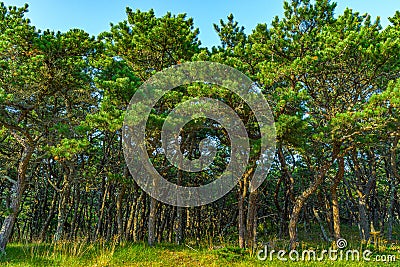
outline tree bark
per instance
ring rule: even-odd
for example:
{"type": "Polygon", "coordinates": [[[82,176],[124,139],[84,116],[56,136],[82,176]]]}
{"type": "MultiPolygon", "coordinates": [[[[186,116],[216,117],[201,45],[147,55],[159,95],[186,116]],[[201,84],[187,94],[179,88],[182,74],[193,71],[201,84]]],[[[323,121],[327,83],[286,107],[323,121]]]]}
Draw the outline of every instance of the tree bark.
{"type": "Polygon", "coordinates": [[[321,232],[324,240],[328,242],[332,241],[331,240],[324,227],[323,222],[320,217],[319,215],[319,211],[314,207],[313,206],[313,211],[314,215],[318,222],[320,226],[321,232]]]}
{"type": "MultiPolygon", "coordinates": [[[[183,240],[183,226],[184,228],[183,213],[184,209],[181,207],[176,207],[176,212],[175,231],[175,243],[179,245],[180,244],[182,244],[183,240]]],[[[179,185],[180,187],[182,180],[182,172],[180,169],[178,172],[177,181],[177,185],[179,185]]]]}
{"type": "Polygon", "coordinates": [[[2,226],[0,230],[0,252],[4,252],[8,242],[11,236],[12,230],[14,226],[20,208],[22,197],[24,193],[26,185],[26,173],[28,165],[34,149],[33,145],[23,141],[23,151],[21,157],[19,161],[17,173],[17,179],[14,183],[12,187],[11,202],[10,209],[11,213],[4,219],[2,226]]]}
{"type": "Polygon", "coordinates": [[[153,246],[155,241],[156,236],[155,232],[156,228],[156,223],[157,205],[157,200],[152,197],[150,199],[150,211],[148,223],[148,244],[151,246],[153,246]]]}
{"type": "Polygon", "coordinates": [[[67,163],[67,167],[65,169],[63,184],[61,191],[57,218],[57,226],[56,231],[54,237],[54,241],[58,241],[64,237],[64,228],[66,221],[66,212],[69,201],[71,188],[70,185],[71,179],[73,178],[74,174],[74,169],[72,165],[72,163],[67,163]]]}
{"type": "Polygon", "coordinates": [[[391,172],[390,179],[390,197],[389,201],[388,220],[388,231],[387,236],[388,240],[392,239],[393,230],[394,216],[395,194],[396,192],[397,182],[400,182],[400,176],[397,170],[397,162],[396,164],[397,157],[396,153],[397,147],[400,137],[400,136],[396,136],[394,140],[393,144],[390,150],[390,168],[391,172]]]}
{"type": "Polygon", "coordinates": [[[367,176],[364,170],[361,166],[357,158],[356,151],[353,151],[352,159],[354,163],[354,171],[356,176],[358,180],[357,192],[358,198],[359,222],[360,238],[365,241],[368,241],[370,237],[370,228],[368,212],[367,207],[367,201],[376,182],[376,161],[373,150],[369,152],[369,161],[368,163],[371,169],[371,172],[369,176],[369,179],[365,182],[367,176]]]}
{"type": "Polygon", "coordinates": [[[133,228],[135,216],[138,207],[137,206],[137,202],[138,198],[137,193],[138,193],[137,186],[135,183],[134,188],[134,189],[132,193],[133,197],[133,201],[130,208],[129,213],[129,214],[126,225],[125,235],[125,239],[127,240],[131,240],[133,237],[133,228]]]}
{"type": "Polygon", "coordinates": [[[297,246],[297,225],[300,213],[304,204],[308,198],[312,195],[323,181],[323,178],[335,159],[336,155],[334,155],[331,162],[330,161],[320,168],[319,172],[314,180],[311,184],[301,195],[297,197],[290,217],[289,226],[290,245],[290,249],[295,249],[297,246]]]}
{"type": "Polygon", "coordinates": [[[257,230],[257,208],[258,194],[257,190],[250,193],[249,198],[247,217],[247,246],[253,253],[256,248],[257,230]]]}
{"type": "Polygon", "coordinates": [[[57,202],[57,195],[58,194],[54,193],[53,198],[51,204],[50,210],[43,226],[39,235],[39,240],[43,242],[44,240],[45,242],[47,230],[50,225],[52,219],[53,219],[57,202]]]}
{"type": "Polygon", "coordinates": [[[370,236],[370,227],[368,221],[368,217],[366,207],[366,199],[365,195],[361,194],[359,194],[359,200],[358,204],[359,210],[359,220],[360,236],[364,241],[368,241],[370,236]]]}
{"type": "Polygon", "coordinates": [[[104,213],[105,209],[106,199],[108,194],[109,188],[109,187],[103,179],[104,188],[103,190],[101,206],[100,208],[98,221],[97,225],[94,239],[96,240],[101,233],[103,222],[104,213]]]}
{"type": "Polygon", "coordinates": [[[119,239],[123,238],[124,231],[123,218],[122,210],[124,194],[125,194],[126,186],[125,184],[122,184],[122,187],[118,195],[116,206],[116,211],[118,231],[119,239]]]}
{"type": "Polygon", "coordinates": [[[241,248],[245,248],[246,246],[246,231],[245,210],[244,201],[246,197],[247,191],[247,178],[246,174],[240,182],[239,182],[238,203],[238,222],[239,242],[239,247],[241,248]]]}
{"type": "Polygon", "coordinates": [[[338,168],[339,168],[333,183],[331,187],[332,203],[333,226],[335,240],[337,240],[341,237],[340,230],[340,220],[339,205],[337,193],[337,188],[341,180],[343,179],[344,175],[344,159],[345,158],[341,157],[338,160],[338,168]]]}

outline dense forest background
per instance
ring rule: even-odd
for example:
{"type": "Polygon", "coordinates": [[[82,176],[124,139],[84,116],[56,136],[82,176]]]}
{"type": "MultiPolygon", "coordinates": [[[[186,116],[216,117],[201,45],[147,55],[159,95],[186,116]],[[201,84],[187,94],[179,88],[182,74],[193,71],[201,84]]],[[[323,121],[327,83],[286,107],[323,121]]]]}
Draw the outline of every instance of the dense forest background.
{"type": "Polygon", "coordinates": [[[377,231],[388,240],[399,240],[400,214],[399,188],[400,182],[399,165],[400,45],[400,11],[395,11],[388,27],[382,28],[378,20],[349,9],[342,14],[335,14],[335,3],[325,0],[291,0],[284,3],[284,14],[267,24],[261,23],[248,36],[232,15],[213,26],[222,43],[212,49],[202,48],[192,19],[183,14],[156,17],[153,11],[143,12],[126,8],[127,18],[95,38],[77,28],[64,33],[38,30],[29,22],[28,6],[17,8],[0,5],[0,248],[4,250],[9,241],[39,241],[115,239],[153,244],[157,242],[233,242],[242,247],[252,248],[274,235],[290,240],[291,249],[299,243],[298,231],[310,231],[317,224],[321,239],[328,242],[343,237],[341,227],[358,227],[360,240],[368,241],[377,231]],[[207,135],[219,136],[220,141],[217,156],[208,172],[190,173],[181,171],[166,162],[160,149],[160,131],[168,111],[184,99],[199,96],[220,99],[237,111],[251,137],[252,152],[246,172],[235,189],[221,199],[209,205],[190,208],[174,207],[158,202],[138,187],[127,168],[123,155],[121,129],[126,108],[136,89],[153,74],[168,67],[188,61],[213,61],[229,65],[243,72],[259,85],[273,112],[277,134],[276,156],[266,180],[258,190],[250,193],[248,186],[256,165],[259,131],[254,122],[254,115],[240,99],[223,88],[199,83],[177,88],[162,98],[154,108],[147,129],[147,147],[154,166],[170,181],[188,186],[197,186],[211,181],[224,171],[229,152],[229,140],[220,126],[207,120],[191,121],[182,133],[182,150],[190,158],[200,157],[199,141],[207,135]]]}

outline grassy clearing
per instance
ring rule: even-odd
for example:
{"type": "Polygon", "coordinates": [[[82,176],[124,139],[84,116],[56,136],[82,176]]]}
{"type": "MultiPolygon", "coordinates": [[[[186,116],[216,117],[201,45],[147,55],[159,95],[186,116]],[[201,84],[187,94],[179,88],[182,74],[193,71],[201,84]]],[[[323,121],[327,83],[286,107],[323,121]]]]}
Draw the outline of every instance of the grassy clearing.
{"type": "MultiPolygon", "coordinates": [[[[8,246],[6,255],[1,256],[0,261],[1,266],[93,266],[203,266],[283,266],[282,262],[276,259],[276,253],[273,260],[259,261],[255,255],[250,255],[250,253],[233,246],[220,246],[217,248],[213,248],[194,246],[179,246],[168,244],[160,244],[151,248],[145,244],[134,244],[124,243],[117,245],[117,242],[105,242],[101,241],[94,243],[87,243],[83,241],[75,242],[61,242],[57,244],[31,243],[28,244],[14,243],[8,246]]],[[[369,262],[361,261],[332,261],[327,259],[322,262],[304,261],[295,262],[289,261],[284,264],[286,266],[314,266],[318,265],[331,266],[397,266],[400,262],[400,245],[383,245],[378,248],[371,245],[365,244],[363,250],[366,246],[375,252],[370,259],[374,259],[375,255],[386,255],[393,254],[396,258],[396,262],[388,262],[378,263],[374,261],[369,262]]],[[[309,249],[313,248],[318,251],[325,247],[317,244],[308,244],[302,243],[301,246],[305,249],[309,249]]],[[[274,244],[282,248],[280,245],[285,245],[285,242],[278,241],[274,244]]],[[[355,244],[349,244],[349,248],[356,248],[355,244]]]]}

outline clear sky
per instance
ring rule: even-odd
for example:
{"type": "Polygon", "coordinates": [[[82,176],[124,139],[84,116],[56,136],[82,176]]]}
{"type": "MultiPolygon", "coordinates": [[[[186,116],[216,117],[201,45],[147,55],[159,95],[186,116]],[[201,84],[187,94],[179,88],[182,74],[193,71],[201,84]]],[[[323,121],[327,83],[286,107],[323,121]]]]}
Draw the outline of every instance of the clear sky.
{"type": "MultiPolygon", "coordinates": [[[[125,10],[126,6],[144,11],[153,8],[157,16],[161,16],[170,10],[173,14],[184,13],[194,18],[195,26],[200,29],[200,39],[203,45],[209,47],[219,44],[219,39],[213,28],[213,23],[218,23],[221,18],[225,19],[228,14],[233,13],[237,21],[246,28],[246,33],[250,33],[253,28],[259,23],[265,23],[270,24],[274,16],[283,16],[283,0],[256,0],[250,1],[230,0],[204,0],[200,1],[180,0],[98,0],[94,1],[89,0],[1,0],[7,5],[22,6],[26,1],[29,5],[29,12],[27,16],[37,28],[65,31],[72,28],[80,28],[94,35],[110,29],[110,22],[116,23],[126,19],[125,10]]],[[[383,26],[388,24],[387,17],[392,16],[396,10],[400,10],[400,0],[337,0],[338,6],[336,10],[337,15],[343,12],[344,8],[349,7],[361,13],[369,13],[374,17],[381,16],[383,26]]]]}

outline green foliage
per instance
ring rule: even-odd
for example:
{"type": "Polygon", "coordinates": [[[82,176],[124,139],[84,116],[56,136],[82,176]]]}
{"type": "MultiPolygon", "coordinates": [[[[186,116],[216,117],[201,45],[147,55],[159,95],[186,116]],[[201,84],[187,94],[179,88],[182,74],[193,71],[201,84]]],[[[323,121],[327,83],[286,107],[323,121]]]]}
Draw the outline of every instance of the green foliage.
{"type": "Polygon", "coordinates": [[[127,8],[126,12],[128,19],[115,25],[112,25],[110,33],[102,33],[99,37],[105,41],[110,53],[114,56],[121,58],[127,62],[137,76],[143,80],[149,77],[153,71],[158,71],[182,61],[189,60],[198,50],[200,43],[197,38],[199,30],[194,28],[193,18],[186,18],[186,14],[180,14],[176,16],[169,13],[160,18],[156,17],[153,10],[146,12],[137,11],[127,8]],[[140,58],[146,58],[145,62],[140,58]]]}
{"type": "Polygon", "coordinates": [[[226,48],[229,52],[229,50],[234,49],[238,46],[243,45],[246,39],[246,35],[244,33],[244,27],[239,27],[237,21],[234,21],[234,17],[232,13],[227,17],[228,21],[225,23],[221,18],[219,27],[217,24],[214,24],[214,28],[220,38],[222,47],[220,48],[223,52],[226,48]]]}
{"type": "Polygon", "coordinates": [[[65,158],[69,160],[76,154],[78,154],[86,150],[89,145],[90,145],[88,140],[84,139],[80,140],[75,139],[71,139],[63,138],[57,146],[53,146],[48,148],[50,152],[54,157],[65,158]]]}
{"type": "MultiPolygon", "coordinates": [[[[345,173],[337,186],[342,216],[361,217],[356,208],[361,197],[366,196],[369,208],[377,206],[379,211],[368,216],[382,218],[381,228],[385,228],[389,217],[390,200],[398,198],[398,151],[400,88],[400,11],[388,20],[392,23],[383,29],[378,19],[348,9],[334,17],[336,4],[326,0],[293,0],[284,2],[284,15],[275,18],[269,27],[266,23],[258,24],[248,36],[232,14],[213,26],[220,39],[220,45],[211,49],[202,48],[192,19],[185,14],[156,16],[154,11],[126,10],[127,19],[116,24],[96,38],[77,28],[63,33],[37,30],[25,16],[29,6],[19,8],[0,6],[0,218],[16,212],[20,216],[14,231],[24,238],[37,239],[44,224],[48,233],[53,234],[58,222],[62,222],[67,236],[73,238],[80,235],[95,238],[121,233],[120,240],[131,239],[134,227],[137,240],[143,240],[148,234],[148,226],[150,198],[136,185],[126,167],[122,150],[122,126],[127,105],[139,86],[156,72],[183,62],[200,60],[224,63],[245,73],[260,87],[274,114],[278,145],[284,156],[274,162],[266,183],[259,192],[257,218],[267,218],[257,226],[259,231],[286,233],[285,225],[297,196],[302,195],[322,167],[329,166],[302,213],[303,225],[313,220],[312,208],[324,207],[323,218],[331,224],[331,188],[335,183],[339,165],[334,158],[345,158],[345,173]],[[22,206],[12,210],[13,181],[24,172],[27,178],[21,186],[25,193],[22,206]],[[26,167],[20,165],[26,148],[34,148],[26,167]],[[65,218],[59,215],[65,207],[65,218]],[[67,229],[70,223],[75,224],[73,229],[67,229]],[[131,219],[131,229],[126,228],[131,219]]],[[[181,133],[183,143],[181,148],[191,160],[200,156],[199,142],[206,137],[218,138],[216,159],[207,171],[196,173],[181,172],[166,161],[160,150],[160,132],[169,112],[181,102],[198,97],[208,97],[222,101],[231,107],[243,121],[250,137],[251,152],[248,170],[255,166],[260,153],[260,136],[257,122],[251,109],[240,97],[221,87],[202,83],[194,83],[176,88],[163,96],[153,108],[147,124],[147,148],[153,164],[170,181],[186,186],[196,186],[212,181],[224,171],[230,159],[230,140],[221,126],[206,118],[196,118],[184,126],[181,133]]],[[[173,265],[179,262],[188,265],[263,265],[245,251],[230,245],[213,250],[199,246],[194,248],[164,245],[153,248],[138,244],[117,247],[115,240],[111,243],[12,244],[8,255],[0,262],[13,266],[41,265],[86,266],[93,263],[99,266],[150,265],[173,265]]],[[[230,233],[226,239],[237,239],[237,189],[218,202],[198,209],[183,209],[185,234],[189,237],[230,233]]],[[[161,232],[159,239],[174,238],[177,209],[158,203],[156,223],[161,232]]],[[[318,231],[302,231],[301,239],[319,240],[318,231]]],[[[135,122],[144,118],[128,118],[135,122]]]]}

